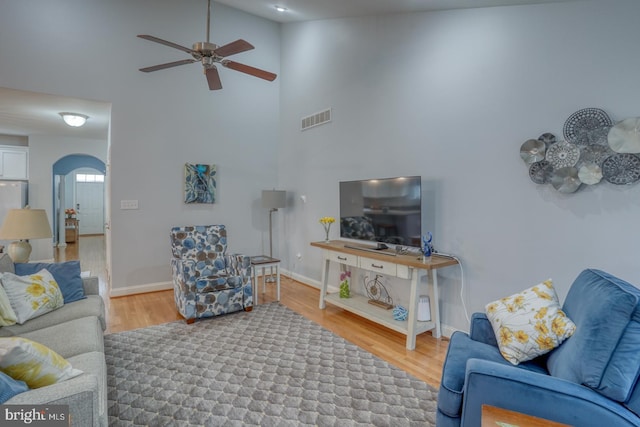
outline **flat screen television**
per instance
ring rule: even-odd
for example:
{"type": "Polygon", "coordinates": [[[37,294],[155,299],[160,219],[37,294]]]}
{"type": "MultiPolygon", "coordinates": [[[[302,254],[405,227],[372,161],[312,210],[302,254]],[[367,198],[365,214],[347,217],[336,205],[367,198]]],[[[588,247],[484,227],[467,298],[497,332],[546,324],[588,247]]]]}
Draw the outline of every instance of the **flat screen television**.
{"type": "Polygon", "coordinates": [[[339,182],[340,208],[340,234],[342,238],[406,246],[420,247],[421,243],[422,194],[420,176],[389,178],[339,182]]]}

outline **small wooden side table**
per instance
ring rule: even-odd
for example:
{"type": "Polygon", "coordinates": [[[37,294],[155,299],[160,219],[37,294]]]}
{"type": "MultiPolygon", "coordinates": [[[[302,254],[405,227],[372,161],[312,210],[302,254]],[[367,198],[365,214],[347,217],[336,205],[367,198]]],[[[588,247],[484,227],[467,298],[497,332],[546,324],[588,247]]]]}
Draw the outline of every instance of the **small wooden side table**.
{"type": "Polygon", "coordinates": [[[544,419],[488,405],[482,405],[481,421],[481,427],[498,427],[506,425],[511,425],[519,427],[572,427],[568,425],[544,419]]]}
{"type": "Polygon", "coordinates": [[[280,301],[280,268],[279,270],[280,260],[278,259],[263,255],[251,256],[251,264],[253,268],[253,284],[255,304],[258,305],[258,287],[256,270],[260,266],[262,270],[263,294],[266,290],[266,282],[265,269],[271,267],[271,268],[275,267],[276,273],[276,281],[277,301],[280,301]]]}
{"type": "Polygon", "coordinates": [[[75,218],[65,218],[65,243],[75,243],[78,241],[79,233],[79,220],[75,218]]]}

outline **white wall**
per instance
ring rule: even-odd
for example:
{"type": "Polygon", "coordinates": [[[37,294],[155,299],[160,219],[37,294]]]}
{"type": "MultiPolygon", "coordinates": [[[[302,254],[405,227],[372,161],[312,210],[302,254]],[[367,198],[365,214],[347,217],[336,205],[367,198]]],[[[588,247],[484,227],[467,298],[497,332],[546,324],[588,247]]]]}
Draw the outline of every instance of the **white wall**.
{"type": "MultiPolygon", "coordinates": [[[[407,175],[422,175],[426,208],[433,209],[434,244],[440,251],[459,255],[465,268],[464,296],[470,312],[483,310],[488,301],[517,292],[551,276],[562,300],[576,275],[586,267],[600,268],[640,285],[640,271],[637,267],[640,208],[640,185],[618,186],[604,183],[567,195],[533,183],[519,155],[520,144],[549,131],[561,138],[564,121],[574,112],[585,107],[601,107],[615,120],[639,115],[640,83],[640,56],[636,54],[640,28],[635,21],[640,14],[640,1],[614,0],[464,10],[298,23],[283,25],[281,142],[278,171],[280,187],[291,192],[292,206],[284,211],[286,268],[311,280],[320,280],[321,253],[308,242],[324,238],[319,216],[339,216],[338,181],[407,175]],[[304,132],[299,131],[300,118],[328,107],[333,109],[333,122],[304,132]],[[306,205],[298,198],[307,195],[306,205]]],[[[441,270],[443,322],[453,328],[468,329],[461,303],[461,274],[455,267],[441,270]]],[[[331,237],[339,237],[335,226],[331,237]]]]}
{"type": "MultiPolygon", "coordinates": [[[[271,83],[220,67],[223,91],[209,92],[200,64],[192,64],[148,74],[140,72],[138,68],[187,58],[183,52],[137,38],[136,34],[149,34],[187,46],[206,38],[206,2],[199,0],[172,1],[168,0],[28,0],[17,2],[3,2],[0,15],[0,86],[103,101],[112,103],[111,142],[112,289],[134,289],[139,285],[170,282],[168,233],[171,226],[201,223],[222,223],[227,224],[232,251],[251,253],[263,252],[262,241],[267,229],[267,213],[259,205],[260,191],[276,186],[277,144],[279,136],[279,79],[271,83]],[[183,170],[185,162],[217,164],[218,170],[218,203],[211,205],[184,205],[183,200],[183,170]],[[119,210],[120,200],[138,199],[140,210],[119,210]]],[[[214,3],[211,40],[221,45],[243,37],[257,48],[232,58],[238,61],[280,74],[280,25],[214,3]]],[[[47,182],[32,174],[32,185],[39,197],[50,188],[47,182]]]]}

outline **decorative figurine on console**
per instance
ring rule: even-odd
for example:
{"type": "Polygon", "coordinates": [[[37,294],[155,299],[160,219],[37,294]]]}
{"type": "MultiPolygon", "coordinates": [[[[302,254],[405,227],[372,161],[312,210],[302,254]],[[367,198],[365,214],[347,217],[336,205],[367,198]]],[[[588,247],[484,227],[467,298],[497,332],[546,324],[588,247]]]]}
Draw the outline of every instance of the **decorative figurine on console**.
{"type": "Polygon", "coordinates": [[[433,251],[432,239],[433,237],[431,232],[427,232],[427,235],[423,235],[422,238],[422,246],[423,258],[423,262],[430,262],[433,251]]]}
{"type": "Polygon", "coordinates": [[[350,298],[350,284],[351,272],[349,271],[343,271],[340,275],[340,289],[339,294],[340,298],[350,298]]]}
{"type": "Polygon", "coordinates": [[[369,279],[367,275],[363,278],[367,295],[369,298],[368,303],[389,310],[394,307],[392,298],[386,288],[383,284],[381,279],[381,275],[376,274],[374,279],[369,279]]]}

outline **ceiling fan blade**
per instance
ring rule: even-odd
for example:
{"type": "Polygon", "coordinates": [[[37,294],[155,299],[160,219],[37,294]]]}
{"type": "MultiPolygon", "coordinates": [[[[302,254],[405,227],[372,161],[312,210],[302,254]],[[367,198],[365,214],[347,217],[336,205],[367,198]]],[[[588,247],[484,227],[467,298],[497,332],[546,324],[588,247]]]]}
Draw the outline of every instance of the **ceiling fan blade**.
{"type": "Polygon", "coordinates": [[[228,68],[251,75],[265,80],[272,81],[276,79],[277,75],[273,73],[253,67],[233,61],[225,60],[221,62],[224,67],[228,68]]]}
{"type": "Polygon", "coordinates": [[[211,66],[205,69],[205,74],[207,79],[208,85],[210,90],[217,90],[222,89],[222,85],[217,68],[212,64],[211,66]]]}
{"type": "Polygon", "coordinates": [[[215,49],[213,53],[221,57],[225,57],[253,49],[255,47],[243,39],[239,39],[235,41],[215,49]]]}
{"type": "Polygon", "coordinates": [[[183,60],[167,63],[157,65],[143,68],[139,69],[139,71],[146,72],[151,72],[160,70],[173,67],[191,63],[196,62],[196,60],[194,59],[185,59],[187,60],[183,60]]]}
{"type": "Polygon", "coordinates": [[[144,39],[161,44],[177,49],[178,49],[190,54],[193,54],[195,51],[189,48],[173,43],[153,36],[147,35],[137,35],[137,37],[144,39]]]}

